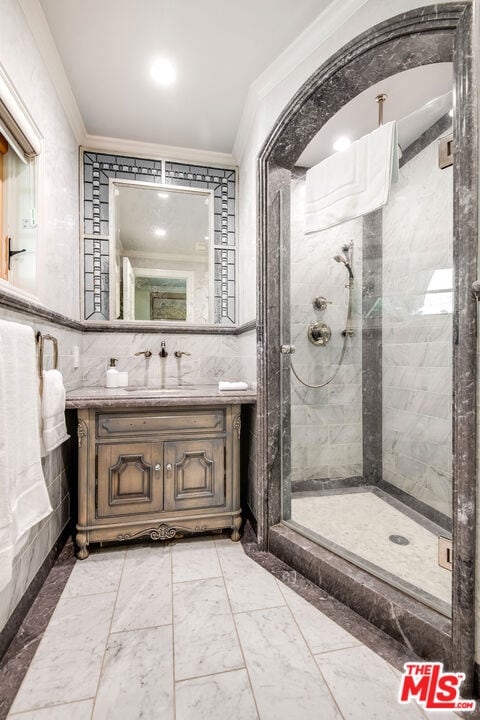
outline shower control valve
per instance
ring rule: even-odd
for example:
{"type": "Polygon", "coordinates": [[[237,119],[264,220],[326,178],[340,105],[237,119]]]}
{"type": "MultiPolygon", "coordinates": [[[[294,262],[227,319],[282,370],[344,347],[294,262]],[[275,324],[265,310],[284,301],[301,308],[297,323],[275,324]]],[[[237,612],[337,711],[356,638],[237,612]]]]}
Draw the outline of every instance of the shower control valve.
{"type": "Polygon", "coordinates": [[[291,345],[283,344],[280,349],[282,354],[291,354],[295,353],[295,346],[291,345]]]}
{"type": "Polygon", "coordinates": [[[314,309],[324,311],[327,307],[328,304],[332,304],[332,301],[327,300],[324,296],[318,296],[313,299],[313,305],[314,309]]]}

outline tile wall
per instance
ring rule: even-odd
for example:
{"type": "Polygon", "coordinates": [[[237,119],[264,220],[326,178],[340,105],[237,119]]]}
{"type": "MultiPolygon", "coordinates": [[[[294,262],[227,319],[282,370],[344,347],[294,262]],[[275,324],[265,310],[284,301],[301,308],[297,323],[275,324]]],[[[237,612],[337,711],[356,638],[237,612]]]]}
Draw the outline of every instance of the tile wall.
{"type": "MultiPolygon", "coordinates": [[[[0,632],[21,599],[70,518],[71,494],[75,469],[74,465],[75,437],[75,422],[71,428],[70,417],[69,428],[71,440],[55,450],[42,460],[44,474],[53,510],[52,514],[30,529],[26,541],[15,558],[11,582],[0,591],[0,632]]],[[[27,315],[2,308],[0,312],[1,319],[32,326],[34,332],[40,331],[44,334],[53,334],[59,341],[59,368],[62,372],[67,390],[74,389],[82,383],[83,366],[74,370],[72,349],[75,345],[82,349],[82,332],[42,321],[32,321],[27,315]]],[[[45,368],[49,369],[52,365],[53,356],[51,343],[45,343],[45,368]]]]}
{"type": "Polygon", "coordinates": [[[358,219],[329,230],[309,235],[304,235],[305,180],[293,180],[292,184],[290,270],[290,297],[291,305],[290,322],[291,342],[296,348],[294,355],[290,356],[298,375],[309,384],[319,384],[327,380],[339,369],[335,378],[327,387],[316,389],[306,388],[291,375],[291,482],[313,479],[362,476],[362,434],[361,413],[362,405],[361,270],[362,220],[358,219]],[[354,241],[354,260],[355,278],[353,300],[353,325],[357,330],[354,336],[347,340],[347,349],[342,366],[338,369],[344,339],[342,334],[346,321],[348,275],[344,265],[334,262],[333,257],[341,252],[342,245],[354,241]],[[316,321],[328,324],[332,331],[332,338],[325,347],[313,345],[307,338],[307,326],[316,321]],[[312,300],[321,295],[331,302],[323,312],[313,309],[312,300]]]}
{"type": "Polygon", "coordinates": [[[436,140],[401,168],[398,183],[393,186],[390,199],[383,213],[383,434],[384,479],[451,518],[452,489],[451,480],[452,416],[452,312],[425,312],[426,306],[440,296],[435,293],[428,295],[428,289],[436,270],[452,268],[453,168],[440,169],[438,165],[438,146],[436,140]]]}

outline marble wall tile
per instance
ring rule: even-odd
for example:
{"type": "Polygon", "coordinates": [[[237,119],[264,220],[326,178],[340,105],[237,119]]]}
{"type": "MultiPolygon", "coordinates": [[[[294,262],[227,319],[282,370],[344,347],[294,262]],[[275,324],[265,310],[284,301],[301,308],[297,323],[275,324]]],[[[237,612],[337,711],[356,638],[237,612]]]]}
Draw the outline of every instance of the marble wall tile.
{"type": "Polygon", "coordinates": [[[398,183],[393,186],[390,200],[383,213],[384,219],[383,270],[384,275],[383,348],[384,403],[383,412],[383,427],[384,479],[445,514],[451,515],[451,481],[452,335],[452,317],[451,313],[432,315],[420,314],[434,270],[452,268],[452,196],[452,169],[439,170],[437,158],[437,145],[435,141],[402,167],[398,183]],[[402,299],[404,311],[399,312],[402,299]]]}

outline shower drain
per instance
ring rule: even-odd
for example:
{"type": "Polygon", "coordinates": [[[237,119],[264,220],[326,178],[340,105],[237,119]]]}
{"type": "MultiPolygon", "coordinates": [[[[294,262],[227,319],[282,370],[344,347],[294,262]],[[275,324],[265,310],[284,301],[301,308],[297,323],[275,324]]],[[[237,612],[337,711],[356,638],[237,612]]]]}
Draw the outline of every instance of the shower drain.
{"type": "Polygon", "coordinates": [[[407,538],[401,535],[389,535],[389,540],[394,543],[400,545],[408,545],[410,542],[407,538]]]}

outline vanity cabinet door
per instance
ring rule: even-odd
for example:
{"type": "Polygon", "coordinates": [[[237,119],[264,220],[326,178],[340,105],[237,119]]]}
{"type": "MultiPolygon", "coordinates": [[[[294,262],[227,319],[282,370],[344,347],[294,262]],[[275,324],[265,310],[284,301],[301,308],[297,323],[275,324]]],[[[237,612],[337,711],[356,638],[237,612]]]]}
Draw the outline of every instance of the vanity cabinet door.
{"type": "Polygon", "coordinates": [[[97,517],[102,518],[163,511],[163,490],[162,443],[122,443],[120,444],[101,444],[97,446],[97,500],[96,505],[97,517]]]}
{"type": "Polygon", "coordinates": [[[188,440],[173,442],[164,442],[164,474],[165,510],[169,511],[176,510],[195,509],[225,506],[226,499],[225,454],[225,442],[223,438],[218,439],[188,440]]]}

